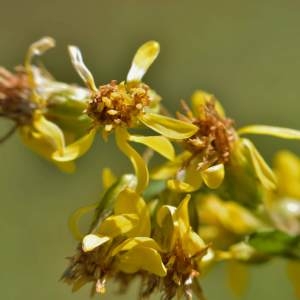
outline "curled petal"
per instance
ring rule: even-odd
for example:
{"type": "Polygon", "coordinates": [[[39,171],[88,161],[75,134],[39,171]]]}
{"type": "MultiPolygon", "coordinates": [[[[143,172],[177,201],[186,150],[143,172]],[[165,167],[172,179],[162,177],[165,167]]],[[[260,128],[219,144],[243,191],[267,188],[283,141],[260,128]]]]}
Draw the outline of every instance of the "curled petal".
{"type": "Polygon", "coordinates": [[[289,139],[294,139],[299,140],[300,138],[300,131],[288,128],[270,126],[262,125],[250,125],[252,126],[247,126],[239,129],[238,132],[240,134],[251,134],[264,135],[268,135],[280,138],[289,139]]]}
{"type": "Polygon", "coordinates": [[[146,247],[141,246],[137,246],[124,254],[119,256],[119,260],[117,265],[120,270],[126,273],[132,274],[140,270],[144,270],[161,277],[166,276],[167,272],[166,268],[163,263],[160,254],[154,249],[146,247]]]}
{"type": "Polygon", "coordinates": [[[84,252],[88,252],[93,250],[103,244],[110,240],[110,237],[104,236],[103,237],[93,234],[89,234],[84,237],[82,243],[82,248],[84,252]]]}
{"type": "Polygon", "coordinates": [[[74,162],[58,162],[53,160],[52,158],[52,154],[54,150],[52,146],[46,138],[40,134],[32,134],[34,133],[30,129],[25,126],[20,129],[20,133],[23,143],[31,149],[46,159],[52,162],[62,171],[68,173],[72,173],[74,172],[76,167],[75,166],[74,162]]]}
{"type": "Polygon", "coordinates": [[[208,187],[212,189],[215,189],[219,187],[223,181],[225,174],[224,166],[223,164],[219,164],[210,167],[203,171],[201,173],[203,180],[208,187]]]}
{"type": "Polygon", "coordinates": [[[81,241],[84,236],[84,234],[80,231],[78,223],[82,216],[96,209],[98,205],[98,203],[94,203],[83,207],[78,208],[71,216],[69,219],[69,226],[70,230],[73,235],[75,239],[81,241]]]}
{"type": "Polygon", "coordinates": [[[156,132],[168,138],[177,140],[189,138],[193,135],[198,131],[198,127],[190,123],[185,122],[168,117],[162,115],[151,113],[147,113],[142,116],[138,118],[142,123],[156,132]]]}
{"type": "Polygon", "coordinates": [[[158,56],[160,49],[159,43],[155,41],[148,41],[139,48],[136,53],[133,59],[132,64],[127,76],[127,80],[128,82],[133,81],[141,81],[142,78],[156,58],[158,56]]]}
{"type": "Polygon", "coordinates": [[[117,127],[115,133],[116,131],[116,142],[119,148],[130,160],[135,170],[135,171],[138,181],[136,189],[136,192],[139,193],[141,192],[147,187],[149,179],[149,175],[147,167],[145,162],[136,150],[135,150],[128,144],[127,140],[129,139],[129,135],[125,128],[117,127]]]}
{"type": "Polygon", "coordinates": [[[49,49],[53,48],[55,45],[55,41],[53,38],[49,37],[45,37],[37,41],[32,44],[31,45],[28,50],[25,61],[25,65],[26,71],[30,73],[31,75],[32,69],[31,63],[34,56],[39,56],[41,55],[49,49]]]}
{"type": "Polygon", "coordinates": [[[92,74],[86,66],[83,60],[81,52],[79,48],[75,46],[69,46],[69,52],[71,59],[71,61],[74,67],[78,74],[85,83],[88,88],[92,91],[97,91],[97,90],[94,79],[92,74]]]}
{"type": "Polygon", "coordinates": [[[74,160],[85,154],[90,148],[94,140],[95,135],[96,131],[97,130],[93,129],[90,132],[78,140],[73,143],[68,145],[69,146],[64,147],[63,151],[57,151],[52,154],[52,156],[53,160],[61,162],[65,162],[74,160]]]}
{"type": "Polygon", "coordinates": [[[33,125],[34,127],[53,148],[55,150],[59,153],[62,153],[65,146],[65,142],[63,133],[61,129],[55,124],[49,121],[41,115],[40,116],[36,116],[34,119],[33,125]]]}
{"type": "Polygon", "coordinates": [[[162,136],[140,136],[130,135],[128,140],[145,145],[150,148],[157,152],[163,156],[170,160],[173,160],[175,156],[175,152],[173,147],[170,141],[166,138],[162,136]]]}
{"type": "Polygon", "coordinates": [[[242,139],[242,142],[248,152],[249,155],[256,174],[261,183],[268,189],[275,189],[276,185],[276,178],[272,170],[271,169],[257,150],[251,141],[247,139],[242,139]]]}

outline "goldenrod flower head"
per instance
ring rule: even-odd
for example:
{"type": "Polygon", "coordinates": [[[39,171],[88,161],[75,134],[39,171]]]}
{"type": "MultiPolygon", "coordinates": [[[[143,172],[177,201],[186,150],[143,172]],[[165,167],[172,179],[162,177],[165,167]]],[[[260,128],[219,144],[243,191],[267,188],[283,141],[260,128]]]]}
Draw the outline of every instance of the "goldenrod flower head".
{"type": "Polygon", "coordinates": [[[261,134],[290,139],[300,139],[300,132],[296,130],[285,128],[260,125],[253,125],[244,127],[236,131],[233,126],[233,121],[225,117],[224,110],[214,96],[202,91],[196,91],[192,97],[192,110],[183,101],[183,107],[185,111],[185,115],[179,113],[178,116],[184,122],[197,126],[198,129],[194,135],[182,141],[185,151],[173,161],[155,170],[151,177],[155,179],[165,179],[174,177],[168,183],[169,188],[175,190],[183,192],[192,192],[199,189],[204,182],[210,189],[216,189],[220,187],[223,182],[226,172],[249,174],[255,179],[257,178],[263,188],[272,189],[276,189],[276,178],[273,172],[250,140],[242,137],[245,134],[261,134]]]}
{"type": "Polygon", "coordinates": [[[188,209],[188,205],[190,198],[188,194],[181,202],[178,207],[167,205],[162,206],[157,213],[158,234],[157,238],[162,248],[163,253],[162,255],[163,261],[167,269],[167,276],[161,279],[162,288],[165,295],[166,299],[171,299],[176,296],[179,297],[184,296],[188,299],[192,299],[192,294],[195,293],[199,299],[204,299],[201,288],[197,282],[197,278],[201,272],[199,269],[199,262],[206,253],[208,248],[198,234],[192,230],[190,223],[188,209]]]}
{"type": "Polygon", "coordinates": [[[74,289],[76,290],[86,283],[92,281],[94,284],[93,290],[100,293],[105,292],[105,283],[109,278],[126,277],[126,274],[135,274],[141,271],[148,272],[160,277],[166,275],[166,269],[162,262],[161,257],[159,253],[160,249],[159,245],[150,237],[151,228],[149,210],[143,199],[131,189],[126,188],[118,194],[115,202],[113,214],[98,221],[90,233],[84,236],[81,242],[79,251],[71,260],[71,265],[63,275],[63,279],[68,283],[72,284],[74,289]]]}
{"type": "Polygon", "coordinates": [[[168,139],[178,139],[187,138],[193,134],[197,130],[196,126],[174,119],[154,113],[157,111],[159,97],[145,84],[140,81],[159,53],[159,44],[154,41],[149,41],[142,45],[137,51],[134,58],[126,80],[118,84],[116,81],[112,81],[108,84],[96,87],[93,76],[84,63],[80,50],[74,46],[69,47],[70,56],[74,67],[87,86],[90,91],[90,95],[87,105],[86,114],[93,119],[94,125],[87,135],[67,147],[63,153],[55,152],[52,157],[58,161],[69,161],[84,154],[88,150],[92,143],[97,129],[101,127],[104,138],[114,130],[116,134],[116,143],[120,149],[131,161],[138,179],[138,184],[136,190],[139,192],[146,188],[148,181],[148,170],[144,160],[140,156],[128,143],[128,141],[136,142],[144,145],[159,153],[168,159],[174,159],[174,148],[168,139]],[[161,135],[158,136],[137,136],[129,134],[127,129],[140,126],[140,124],[150,128],[161,135]]]}

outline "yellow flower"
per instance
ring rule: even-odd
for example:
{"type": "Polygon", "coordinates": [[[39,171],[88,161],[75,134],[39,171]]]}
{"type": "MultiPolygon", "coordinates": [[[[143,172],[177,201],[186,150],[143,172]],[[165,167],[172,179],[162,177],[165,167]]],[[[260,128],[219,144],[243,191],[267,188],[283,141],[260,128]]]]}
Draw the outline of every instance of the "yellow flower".
{"type": "Polygon", "coordinates": [[[68,161],[74,159],[74,156],[80,156],[89,148],[94,138],[95,133],[98,128],[102,128],[102,135],[106,139],[108,134],[115,130],[116,142],[119,148],[131,161],[134,167],[138,180],[137,192],[141,192],[147,185],[148,181],[148,171],[145,162],[135,150],[129,145],[128,141],[139,143],[151,148],[171,161],[174,157],[174,150],[172,145],[168,139],[182,139],[187,138],[195,133],[197,129],[193,124],[189,124],[181,121],[160,115],[156,113],[159,108],[159,96],[144,83],[141,81],[144,75],[159,54],[159,44],[154,41],[149,41],[140,47],[135,55],[130,69],[127,76],[127,80],[118,84],[116,81],[112,81],[108,84],[96,87],[93,76],[84,63],[79,49],[73,45],[69,47],[72,63],[78,73],[83,80],[90,91],[90,95],[87,105],[86,114],[93,120],[93,124],[92,128],[86,136],[67,147],[63,155],[57,151],[52,157],[58,161],[68,161]],[[160,136],[139,136],[130,134],[126,129],[139,127],[141,124],[151,129],[160,134],[160,136]]]}
{"type": "Polygon", "coordinates": [[[159,252],[160,248],[156,242],[150,237],[151,229],[150,217],[147,205],[141,197],[132,190],[127,188],[119,193],[115,202],[113,214],[103,219],[100,219],[91,232],[83,237],[80,251],[72,258],[70,267],[68,268],[63,277],[65,281],[73,286],[73,290],[77,290],[83,285],[88,282],[93,282],[95,291],[101,293],[105,292],[105,283],[109,278],[127,276],[121,274],[135,274],[141,271],[145,271],[155,275],[161,277],[166,275],[166,269],[162,262],[159,252]]]}
{"type": "Polygon", "coordinates": [[[274,127],[262,125],[250,125],[235,131],[233,120],[227,118],[221,105],[214,96],[202,91],[197,91],[193,94],[191,109],[183,102],[183,108],[186,114],[178,114],[179,119],[186,122],[197,126],[198,130],[194,135],[186,139],[181,143],[186,150],[172,162],[170,162],[161,168],[158,168],[153,174],[153,179],[163,179],[175,177],[175,179],[169,181],[169,188],[186,192],[191,192],[197,190],[202,186],[203,182],[210,188],[215,189],[219,187],[223,181],[225,174],[225,169],[229,172],[239,169],[238,173],[244,172],[248,169],[247,173],[252,173],[266,189],[274,189],[276,186],[276,179],[272,171],[251,141],[243,137],[244,134],[261,134],[290,139],[300,139],[300,132],[296,130],[278,127],[274,127]]]}
{"type": "MultiPolygon", "coordinates": [[[[54,93],[69,92],[75,97],[84,95],[84,90],[69,86],[65,84],[54,81],[45,70],[32,65],[32,61],[35,56],[39,56],[55,45],[55,41],[51,38],[45,37],[30,46],[26,56],[24,67],[17,68],[15,75],[1,67],[0,72],[0,116],[7,118],[13,121],[15,125],[2,141],[15,131],[15,128],[19,130],[23,142],[30,148],[48,160],[52,161],[52,154],[55,152],[63,153],[65,146],[65,140],[63,132],[55,123],[48,119],[47,115],[48,109],[48,98],[54,93]]],[[[59,168],[65,171],[70,172],[74,170],[74,164],[71,162],[63,162],[53,161],[59,168]]]]}

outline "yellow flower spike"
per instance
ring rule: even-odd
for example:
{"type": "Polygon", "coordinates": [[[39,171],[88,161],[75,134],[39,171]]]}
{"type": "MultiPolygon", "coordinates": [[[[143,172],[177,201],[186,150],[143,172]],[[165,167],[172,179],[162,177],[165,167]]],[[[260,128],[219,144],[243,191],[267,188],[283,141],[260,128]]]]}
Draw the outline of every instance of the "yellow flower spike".
{"type": "Polygon", "coordinates": [[[190,123],[185,122],[168,117],[161,115],[152,113],[148,113],[139,117],[139,119],[142,123],[156,132],[168,138],[178,140],[185,139],[190,137],[198,131],[198,127],[190,123]]]}
{"type": "Polygon", "coordinates": [[[141,136],[129,135],[129,140],[133,142],[139,143],[145,145],[170,160],[173,160],[175,156],[175,152],[173,147],[170,141],[166,138],[162,136],[141,136]]]}
{"type": "Polygon", "coordinates": [[[135,214],[123,214],[121,215],[114,215],[107,218],[101,223],[99,227],[94,230],[96,234],[98,234],[101,236],[108,236],[112,238],[126,233],[130,231],[134,228],[139,224],[139,216],[135,214]]]}
{"type": "Polygon", "coordinates": [[[288,276],[292,284],[294,289],[295,295],[299,300],[300,298],[300,287],[299,283],[300,273],[300,262],[298,261],[290,261],[289,263],[288,261],[287,270],[288,276]]]}
{"type": "Polygon", "coordinates": [[[208,168],[201,172],[201,177],[202,175],[203,180],[208,187],[212,189],[215,189],[219,187],[223,181],[225,174],[224,165],[222,164],[218,164],[208,168]]]}
{"type": "Polygon", "coordinates": [[[97,92],[97,88],[92,74],[86,66],[83,60],[81,52],[79,48],[75,46],[69,46],[69,52],[71,59],[71,61],[75,69],[81,78],[89,89],[94,92],[97,92]]]}
{"type": "Polygon", "coordinates": [[[159,53],[160,49],[159,43],[155,41],[149,41],[145,43],[137,50],[137,51],[133,59],[132,64],[127,76],[127,80],[128,82],[133,81],[141,81],[141,80],[148,69],[157,57],[159,53]]]}
{"type": "Polygon", "coordinates": [[[292,139],[299,140],[300,138],[300,131],[288,128],[270,126],[262,125],[252,125],[244,127],[243,127],[238,130],[239,135],[247,134],[268,135],[280,138],[288,139],[292,139]]]}
{"type": "Polygon", "coordinates": [[[85,236],[82,241],[82,248],[84,252],[88,252],[93,250],[103,244],[109,241],[112,238],[105,236],[101,236],[103,237],[93,234],[89,234],[85,236]]]}
{"type": "Polygon", "coordinates": [[[63,133],[61,129],[55,124],[49,121],[41,115],[36,115],[34,119],[33,124],[34,127],[48,142],[58,153],[62,154],[65,146],[65,142],[63,133]]]}
{"type": "Polygon", "coordinates": [[[227,272],[228,276],[227,278],[229,287],[237,297],[241,297],[244,295],[249,283],[250,276],[249,271],[249,267],[245,264],[232,260],[234,261],[229,261],[227,267],[227,272]]]}
{"type": "Polygon", "coordinates": [[[79,241],[84,237],[84,234],[80,231],[78,223],[82,216],[96,209],[98,205],[98,202],[82,207],[78,208],[70,217],[68,222],[69,228],[75,239],[79,241]]]}
{"type": "Polygon", "coordinates": [[[39,56],[41,55],[48,50],[54,47],[55,47],[55,41],[53,38],[49,37],[45,37],[35,42],[30,46],[26,56],[24,65],[25,65],[26,72],[28,73],[31,86],[34,87],[35,85],[34,80],[34,76],[32,67],[31,63],[34,56],[39,56]]]}
{"type": "Polygon", "coordinates": [[[65,147],[64,147],[63,151],[55,151],[52,155],[52,159],[59,162],[65,162],[74,160],[85,154],[90,148],[91,147],[95,137],[96,131],[95,129],[91,129],[88,134],[85,135],[81,138],[73,143],[70,144],[65,147]]]}
{"type": "Polygon", "coordinates": [[[125,273],[129,273],[130,274],[135,273],[140,270],[144,270],[156,275],[162,277],[166,276],[167,272],[166,268],[162,262],[160,254],[156,250],[152,248],[140,246],[136,246],[122,255],[119,256],[117,265],[119,269],[125,273]]]}
{"type": "Polygon", "coordinates": [[[275,176],[272,170],[271,169],[257,150],[251,141],[247,139],[241,139],[242,143],[245,147],[245,148],[248,152],[255,171],[258,178],[265,188],[270,189],[272,189],[271,190],[276,188],[277,181],[275,176]]]}
{"type": "Polygon", "coordinates": [[[102,185],[104,189],[105,190],[111,187],[117,180],[116,176],[114,174],[110,168],[104,168],[102,171],[102,185]]]}
{"type": "Polygon", "coordinates": [[[117,145],[122,152],[129,158],[135,170],[135,173],[137,177],[138,182],[136,187],[136,191],[138,194],[142,192],[147,186],[149,181],[149,175],[147,167],[145,162],[136,150],[135,150],[128,144],[127,140],[129,139],[129,135],[126,129],[117,126],[116,131],[116,141],[117,145]]]}

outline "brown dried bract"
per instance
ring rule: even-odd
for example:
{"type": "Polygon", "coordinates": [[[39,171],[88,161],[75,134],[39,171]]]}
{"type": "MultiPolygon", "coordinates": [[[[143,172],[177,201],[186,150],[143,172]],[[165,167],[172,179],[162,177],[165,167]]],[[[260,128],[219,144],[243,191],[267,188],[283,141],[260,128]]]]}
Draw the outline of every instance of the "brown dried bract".
{"type": "Polygon", "coordinates": [[[112,131],[116,126],[133,127],[137,125],[137,117],[142,113],[144,108],[150,104],[150,99],[148,94],[149,88],[145,83],[121,83],[119,84],[114,80],[107,84],[99,87],[99,90],[90,101],[86,112],[94,121],[96,126],[104,126],[104,130],[108,132],[112,131]]]}
{"type": "Polygon", "coordinates": [[[0,66],[0,116],[8,118],[14,121],[18,125],[31,124],[33,116],[33,112],[37,109],[37,104],[31,101],[31,90],[29,86],[28,76],[21,68],[17,68],[14,74],[5,69],[0,66]]]}
{"type": "Polygon", "coordinates": [[[109,275],[110,271],[109,267],[110,263],[110,259],[108,259],[107,253],[103,247],[99,247],[92,251],[88,252],[83,252],[81,244],[79,244],[75,255],[69,258],[70,264],[62,276],[62,280],[68,284],[72,285],[72,291],[76,291],[78,290],[87,283],[92,282],[93,286],[91,291],[91,295],[98,293],[104,293],[107,276],[109,275]]]}
{"type": "Polygon", "coordinates": [[[192,112],[184,101],[181,102],[186,115],[178,113],[178,118],[192,123],[199,128],[196,134],[184,141],[184,147],[192,153],[191,159],[195,158],[196,156],[201,158],[201,162],[198,166],[200,170],[208,167],[214,164],[222,163],[226,163],[229,161],[233,143],[236,139],[236,133],[234,127],[233,128],[234,123],[231,119],[221,116],[216,109],[214,99],[205,102],[199,109],[200,111],[200,116],[198,119],[192,112]]]}

